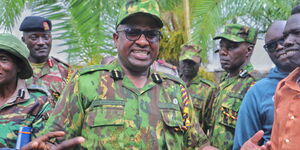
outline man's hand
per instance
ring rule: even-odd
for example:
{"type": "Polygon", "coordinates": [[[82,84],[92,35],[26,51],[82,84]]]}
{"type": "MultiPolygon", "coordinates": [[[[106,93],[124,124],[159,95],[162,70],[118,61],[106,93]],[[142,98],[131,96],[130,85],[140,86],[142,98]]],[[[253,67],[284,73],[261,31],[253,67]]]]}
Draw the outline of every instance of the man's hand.
{"type": "Polygon", "coordinates": [[[264,134],[265,133],[261,130],[258,131],[258,132],[247,141],[244,143],[240,150],[271,150],[271,142],[269,141],[264,145],[263,146],[259,146],[258,143],[260,139],[261,139],[264,134]]]}
{"type": "Polygon", "coordinates": [[[54,145],[48,142],[51,138],[62,137],[66,134],[65,133],[61,131],[56,131],[54,132],[50,132],[33,140],[33,141],[27,144],[23,147],[22,146],[22,150],[60,150],[69,149],[75,146],[83,143],[85,139],[82,137],[76,137],[69,140],[67,140],[57,145],[54,145]]]}

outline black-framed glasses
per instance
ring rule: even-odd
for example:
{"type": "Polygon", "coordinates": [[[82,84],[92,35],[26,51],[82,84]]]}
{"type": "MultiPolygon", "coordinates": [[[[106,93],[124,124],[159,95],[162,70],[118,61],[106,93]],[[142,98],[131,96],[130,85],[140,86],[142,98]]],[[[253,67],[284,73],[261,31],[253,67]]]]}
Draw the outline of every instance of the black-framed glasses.
{"type": "Polygon", "coordinates": [[[263,46],[264,48],[267,52],[271,52],[271,53],[276,51],[276,49],[278,45],[278,44],[283,46],[284,40],[284,38],[279,38],[281,39],[273,40],[269,42],[263,46]]]}
{"type": "Polygon", "coordinates": [[[124,32],[126,36],[126,38],[130,41],[134,41],[138,40],[141,36],[143,34],[146,38],[147,41],[151,43],[158,42],[161,38],[162,40],[162,35],[160,31],[156,30],[143,30],[132,28],[127,28],[125,29],[116,31],[117,33],[120,32],[124,32]]]}

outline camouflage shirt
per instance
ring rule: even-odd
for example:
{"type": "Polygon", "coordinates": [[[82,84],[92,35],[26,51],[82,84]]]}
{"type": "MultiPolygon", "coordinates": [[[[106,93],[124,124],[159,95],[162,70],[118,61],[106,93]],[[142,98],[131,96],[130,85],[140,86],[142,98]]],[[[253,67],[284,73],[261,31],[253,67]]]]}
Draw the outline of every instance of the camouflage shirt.
{"type": "Polygon", "coordinates": [[[36,74],[35,72],[32,77],[32,78],[26,80],[27,85],[30,86],[34,85],[42,88],[45,90],[49,91],[49,92],[54,100],[57,100],[63,89],[67,79],[72,73],[71,67],[68,65],[53,57],[52,57],[48,59],[48,60],[42,68],[40,72],[36,74]]]}
{"type": "Polygon", "coordinates": [[[2,147],[11,148],[15,148],[19,129],[22,126],[30,126],[33,128],[32,133],[34,135],[40,131],[44,126],[44,120],[48,118],[48,114],[51,109],[49,102],[48,97],[46,93],[40,89],[32,89],[30,88],[26,89],[24,80],[19,80],[17,89],[15,93],[9,99],[5,104],[0,107],[0,124],[1,128],[0,137],[0,148],[2,147]],[[21,88],[24,92],[20,92],[21,88]],[[24,94],[17,94],[22,93],[24,94]]]}
{"type": "Polygon", "coordinates": [[[67,132],[65,138],[69,139],[76,136],[82,136],[86,139],[81,148],[93,150],[96,149],[182,149],[185,147],[199,147],[209,142],[207,138],[200,127],[193,110],[192,103],[187,104],[191,121],[191,127],[186,131],[175,131],[175,128],[183,125],[182,109],[183,109],[182,97],[180,89],[180,84],[184,85],[183,81],[178,78],[164,74],[159,74],[162,79],[162,83],[157,83],[149,77],[148,81],[143,88],[136,88],[126,75],[124,76],[120,65],[116,62],[105,66],[98,65],[85,68],[74,74],[64,91],[52,115],[47,123],[44,133],[52,131],[61,130],[67,132]]]}
{"type": "Polygon", "coordinates": [[[210,139],[212,145],[223,150],[231,150],[233,145],[235,127],[239,109],[243,98],[249,88],[254,84],[256,80],[253,76],[253,68],[251,64],[248,64],[241,69],[238,76],[229,78],[227,73],[223,74],[221,78],[221,82],[220,82],[218,91],[213,101],[210,105],[212,106],[211,117],[209,124],[209,126],[212,126],[211,130],[210,139]]]}
{"type": "Polygon", "coordinates": [[[188,85],[188,90],[191,97],[193,101],[193,104],[195,109],[196,115],[202,128],[205,130],[208,128],[203,125],[208,124],[204,122],[208,121],[207,120],[205,116],[206,112],[207,110],[208,112],[207,106],[209,103],[213,98],[216,91],[216,85],[212,82],[204,79],[198,75],[191,81],[189,87],[188,85]]]}

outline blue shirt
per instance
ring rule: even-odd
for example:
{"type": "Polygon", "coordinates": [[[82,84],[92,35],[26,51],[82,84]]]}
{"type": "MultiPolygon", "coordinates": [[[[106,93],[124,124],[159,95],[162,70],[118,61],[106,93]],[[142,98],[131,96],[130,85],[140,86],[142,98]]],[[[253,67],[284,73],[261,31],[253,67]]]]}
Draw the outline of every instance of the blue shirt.
{"type": "Polygon", "coordinates": [[[235,134],[234,141],[233,150],[239,150],[241,146],[259,130],[263,130],[265,133],[262,139],[259,144],[261,145],[270,140],[270,139],[274,117],[274,105],[273,98],[277,85],[279,81],[288,76],[289,73],[285,72],[280,72],[277,67],[271,69],[267,77],[264,78],[259,81],[253,86],[249,89],[245,96],[243,100],[238,114],[238,118],[235,130],[235,134]]]}

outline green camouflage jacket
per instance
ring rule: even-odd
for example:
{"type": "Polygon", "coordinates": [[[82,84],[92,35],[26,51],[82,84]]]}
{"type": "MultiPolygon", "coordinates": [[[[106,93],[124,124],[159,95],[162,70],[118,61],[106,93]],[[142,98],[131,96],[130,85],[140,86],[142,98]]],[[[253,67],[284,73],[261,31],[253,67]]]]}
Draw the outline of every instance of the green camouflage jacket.
{"type": "Polygon", "coordinates": [[[1,129],[0,134],[0,148],[2,147],[11,148],[15,148],[19,129],[22,126],[31,126],[33,130],[32,131],[33,136],[43,129],[45,121],[48,117],[48,113],[49,113],[52,107],[50,105],[47,94],[41,89],[34,88],[30,88],[26,89],[25,84],[21,88],[17,88],[15,94],[11,97],[9,101],[0,107],[0,125],[1,129]],[[25,89],[23,94],[17,94],[21,89],[25,89]]]}
{"type": "Polygon", "coordinates": [[[215,91],[216,93],[216,85],[212,82],[204,79],[198,75],[191,81],[189,87],[188,85],[188,90],[193,102],[194,110],[195,108],[196,115],[202,128],[206,131],[207,127],[203,126],[208,123],[205,123],[207,120],[205,115],[209,109],[207,109],[209,103],[214,97],[215,91]]]}
{"type": "Polygon", "coordinates": [[[46,90],[51,94],[53,99],[56,101],[60,95],[62,90],[63,90],[65,84],[68,77],[69,76],[71,76],[72,72],[71,67],[67,64],[66,64],[59,60],[53,57],[50,57],[47,62],[42,69],[39,74],[33,74],[32,78],[27,79],[26,82],[28,86],[38,86],[46,90]]]}
{"type": "Polygon", "coordinates": [[[223,74],[221,78],[221,83],[220,81],[218,92],[217,92],[213,101],[210,105],[211,109],[210,120],[208,126],[212,126],[210,130],[210,141],[212,145],[220,149],[225,150],[231,150],[233,145],[234,134],[236,122],[240,105],[244,96],[250,87],[254,84],[256,80],[252,74],[254,72],[251,63],[242,68],[238,76],[229,78],[227,73],[223,74]]]}
{"type": "Polygon", "coordinates": [[[126,75],[124,76],[120,65],[116,62],[105,66],[98,65],[85,68],[74,74],[64,91],[53,113],[50,117],[43,134],[52,131],[61,130],[67,132],[65,139],[69,139],[76,136],[82,136],[87,140],[81,145],[81,149],[88,149],[92,150],[99,149],[182,149],[188,147],[199,147],[209,142],[196,119],[191,102],[187,104],[191,125],[187,131],[175,131],[176,127],[183,126],[183,117],[182,112],[183,108],[182,97],[180,89],[180,84],[184,85],[183,81],[178,78],[164,74],[159,74],[162,79],[162,83],[157,83],[149,77],[148,81],[144,87],[139,89],[130,81],[126,75]]]}

